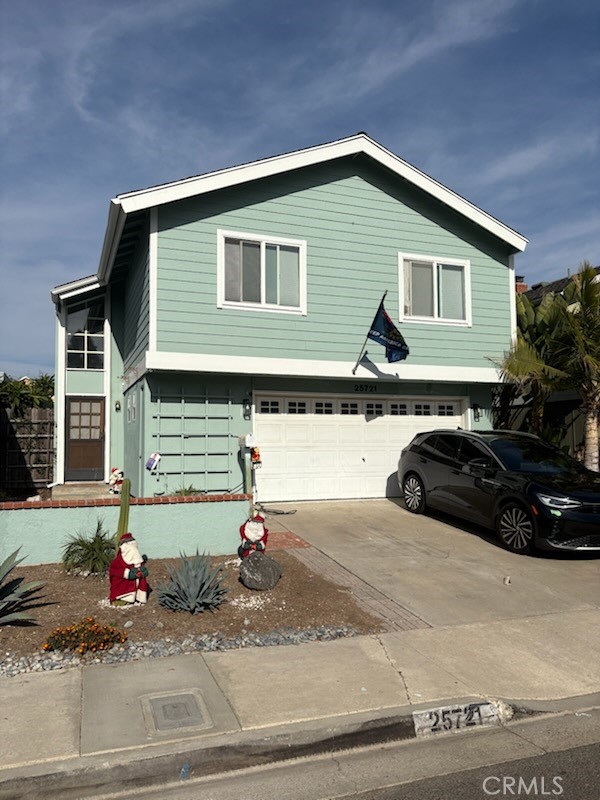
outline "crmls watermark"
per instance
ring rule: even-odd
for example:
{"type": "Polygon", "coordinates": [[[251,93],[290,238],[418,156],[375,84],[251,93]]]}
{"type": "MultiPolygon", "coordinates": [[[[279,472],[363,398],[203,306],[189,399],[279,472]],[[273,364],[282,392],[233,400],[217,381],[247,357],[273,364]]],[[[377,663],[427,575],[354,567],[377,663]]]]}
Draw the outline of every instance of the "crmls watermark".
{"type": "Polygon", "coordinates": [[[562,784],[563,778],[559,776],[548,778],[544,776],[528,778],[509,776],[487,776],[483,782],[482,787],[485,794],[489,796],[512,797],[543,797],[553,796],[557,797],[563,794],[564,789],[562,784]]]}

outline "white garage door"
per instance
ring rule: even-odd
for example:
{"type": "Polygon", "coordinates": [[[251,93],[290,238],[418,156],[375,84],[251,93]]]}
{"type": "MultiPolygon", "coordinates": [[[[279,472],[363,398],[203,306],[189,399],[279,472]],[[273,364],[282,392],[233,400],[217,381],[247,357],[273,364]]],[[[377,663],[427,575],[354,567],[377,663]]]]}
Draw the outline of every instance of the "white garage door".
{"type": "Polygon", "coordinates": [[[256,470],[257,499],[261,501],[273,501],[383,497],[397,495],[396,469],[401,450],[417,432],[431,429],[465,427],[462,401],[455,398],[445,399],[322,396],[260,395],[255,398],[255,437],[261,453],[262,466],[256,470]]]}

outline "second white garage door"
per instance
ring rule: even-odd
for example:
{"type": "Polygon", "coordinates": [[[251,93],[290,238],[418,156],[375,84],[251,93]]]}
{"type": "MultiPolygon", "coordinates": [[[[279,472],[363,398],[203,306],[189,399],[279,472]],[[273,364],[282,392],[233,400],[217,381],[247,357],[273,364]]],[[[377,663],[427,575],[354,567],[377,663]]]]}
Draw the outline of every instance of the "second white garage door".
{"type": "Polygon", "coordinates": [[[259,394],[255,399],[255,437],[261,453],[262,466],[256,470],[257,500],[262,501],[367,498],[399,495],[396,479],[397,462],[402,449],[417,432],[431,429],[465,427],[466,401],[454,398],[400,398],[341,396],[331,397],[259,394]]]}

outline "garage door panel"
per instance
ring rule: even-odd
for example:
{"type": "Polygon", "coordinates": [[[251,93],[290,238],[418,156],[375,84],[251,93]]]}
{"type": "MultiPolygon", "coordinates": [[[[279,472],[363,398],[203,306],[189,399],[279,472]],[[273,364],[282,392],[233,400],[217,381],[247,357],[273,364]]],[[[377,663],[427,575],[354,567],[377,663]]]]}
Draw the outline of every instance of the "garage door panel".
{"type": "Polygon", "coordinates": [[[296,424],[291,424],[287,429],[285,433],[285,440],[289,445],[300,444],[307,444],[309,436],[310,430],[305,427],[307,426],[300,426],[296,424]]]}
{"type": "Polygon", "coordinates": [[[376,451],[372,450],[363,456],[364,461],[363,462],[368,471],[375,470],[379,472],[387,469],[390,459],[389,451],[376,451]]]}
{"type": "Polygon", "coordinates": [[[260,429],[261,433],[261,439],[266,442],[274,442],[285,441],[285,437],[287,433],[287,429],[283,420],[275,422],[269,421],[261,421],[260,429]]]}
{"type": "Polygon", "coordinates": [[[311,427],[311,440],[314,445],[337,444],[338,440],[338,429],[331,422],[325,425],[313,424],[311,427]]]}
{"type": "Polygon", "coordinates": [[[367,427],[365,433],[365,442],[368,444],[378,444],[387,443],[389,440],[389,430],[382,419],[375,422],[367,423],[367,427]]]}
{"type": "Polygon", "coordinates": [[[354,472],[362,466],[364,456],[362,449],[354,449],[350,450],[341,450],[336,454],[332,454],[332,463],[337,462],[336,465],[339,469],[345,470],[347,472],[354,472]]]}
{"type": "MultiPolygon", "coordinates": [[[[375,401],[344,398],[322,398],[298,397],[285,399],[265,395],[257,398],[257,412],[255,420],[255,436],[262,455],[263,466],[256,474],[258,495],[261,501],[273,501],[399,496],[395,474],[401,450],[419,432],[440,427],[447,428],[465,427],[462,416],[416,415],[415,410],[437,410],[442,400],[403,400],[379,398],[375,401]],[[288,408],[297,408],[297,402],[305,403],[306,414],[285,413],[288,408]],[[313,413],[317,407],[334,410],[331,414],[313,413]],[[351,409],[359,413],[340,413],[351,409]],[[280,413],[275,414],[272,408],[278,408],[280,413]],[[265,407],[270,413],[260,413],[265,407]]],[[[445,402],[460,411],[460,402],[451,399],[445,402]]]]}

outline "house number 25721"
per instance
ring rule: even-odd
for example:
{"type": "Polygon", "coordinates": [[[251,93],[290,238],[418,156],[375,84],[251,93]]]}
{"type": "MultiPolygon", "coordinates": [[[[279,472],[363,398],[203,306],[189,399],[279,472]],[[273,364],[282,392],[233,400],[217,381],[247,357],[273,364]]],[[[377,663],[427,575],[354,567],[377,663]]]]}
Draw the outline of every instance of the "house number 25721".
{"type": "Polygon", "coordinates": [[[377,386],[372,384],[354,384],[354,391],[364,393],[377,393],[377,386]]]}

